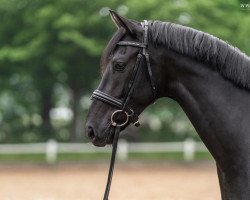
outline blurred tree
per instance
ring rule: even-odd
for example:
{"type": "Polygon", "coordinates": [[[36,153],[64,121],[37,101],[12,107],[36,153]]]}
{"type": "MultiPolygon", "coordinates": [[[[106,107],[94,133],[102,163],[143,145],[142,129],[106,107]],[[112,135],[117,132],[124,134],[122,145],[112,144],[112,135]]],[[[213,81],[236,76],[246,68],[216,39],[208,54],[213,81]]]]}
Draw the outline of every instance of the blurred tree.
{"type": "MultiPolygon", "coordinates": [[[[89,94],[96,82],[99,72],[99,62],[101,52],[116,29],[109,17],[108,9],[112,8],[120,14],[139,21],[145,19],[169,21],[189,26],[215,35],[237,46],[243,51],[250,54],[250,42],[248,35],[250,30],[248,24],[250,20],[249,10],[241,10],[239,0],[198,1],[192,0],[147,0],[143,2],[128,0],[121,2],[114,0],[101,1],[79,0],[59,0],[55,1],[47,0],[0,0],[0,17],[1,21],[0,32],[0,141],[5,141],[4,137],[12,141],[19,140],[32,141],[41,139],[46,140],[51,137],[61,138],[58,134],[62,128],[53,124],[50,117],[51,110],[58,105],[59,98],[66,98],[61,93],[66,93],[70,100],[69,105],[64,104],[63,106],[69,106],[73,112],[70,131],[63,139],[74,141],[82,139],[83,122],[82,120],[84,111],[81,102],[86,102],[84,96],[89,94]],[[58,92],[58,88],[63,88],[58,92]]],[[[194,130],[177,104],[172,101],[161,100],[155,105],[150,107],[142,117],[143,126],[140,130],[144,132],[144,136],[129,136],[133,139],[144,140],[170,140],[182,139],[193,134],[194,130]],[[153,130],[156,134],[150,134],[153,130]]]]}
{"type": "Polygon", "coordinates": [[[60,42],[58,43],[57,60],[56,64],[61,66],[60,70],[64,72],[66,76],[64,82],[70,90],[71,100],[71,107],[74,113],[73,117],[70,137],[71,141],[76,141],[81,137],[83,128],[83,122],[81,113],[83,112],[80,105],[80,101],[83,94],[89,92],[93,84],[93,80],[96,80],[99,74],[98,69],[100,55],[105,43],[105,41],[111,34],[111,28],[105,23],[105,19],[99,14],[99,10],[105,5],[104,2],[80,1],[74,1],[74,3],[66,0],[57,1],[57,10],[59,14],[55,19],[54,23],[54,28],[58,33],[58,38],[60,42]]]}
{"type": "MultiPolygon", "coordinates": [[[[80,104],[81,97],[90,90],[99,73],[98,66],[100,54],[107,40],[113,31],[110,19],[103,19],[103,16],[108,16],[108,8],[104,8],[105,3],[100,1],[95,3],[88,1],[76,0],[72,1],[60,0],[56,1],[40,0],[15,0],[11,1],[5,0],[1,0],[0,14],[4,22],[0,32],[1,36],[0,62],[3,67],[1,71],[2,76],[1,81],[7,84],[12,74],[28,74],[31,78],[32,83],[37,94],[37,102],[39,111],[42,121],[40,131],[44,139],[52,138],[55,132],[52,128],[50,116],[51,109],[55,106],[55,102],[53,101],[54,87],[56,83],[62,84],[68,91],[71,97],[71,108],[73,112],[73,116],[70,140],[75,141],[82,135],[83,125],[81,115],[82,110],[80,104]],[[98,12],[104,7],[101,14],[98,12]]],[[[115,4],[113,0],[109,4],[115,4]]]]}

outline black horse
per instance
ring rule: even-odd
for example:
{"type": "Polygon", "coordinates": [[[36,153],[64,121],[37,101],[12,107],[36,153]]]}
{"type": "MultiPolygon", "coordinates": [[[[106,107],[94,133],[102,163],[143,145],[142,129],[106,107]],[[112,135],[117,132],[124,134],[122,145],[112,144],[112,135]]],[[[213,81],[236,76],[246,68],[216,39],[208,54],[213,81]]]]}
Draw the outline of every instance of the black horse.
{"type": "MultiPolygon", "coordinates": [[[[222,200],[250,200],[250,78],[250,58],[235,48],[215,37],[203,32],[172,23],[156,21],[149,21],[148,32],[148,42],[147,49],[156,91],[156,99],[162,97],[168,97],[176,100],[185,112],[205,144],[215,159],[218,173],[222,200]]],[[[101,61],[102,79],[97,90],[121,100],[124,98],[137,56],[141,49],[135,46],[116,45],[121,41],[142,42],[144,31],[141,23],[121,17],[114,12],[111,12],[112,19],[119,28],[104,51],[101,61]]],[[[110,117],[116,109],[111,105],[94,99],[88,114],[86,128],[87,134],[95,145],[100,146],[112,143],[112,133],[110,123],[110,117]]],[[[149,105],[154,102],[152,87],[145,59],[139,72],[128,106],[138,115],[149,105]]]]}

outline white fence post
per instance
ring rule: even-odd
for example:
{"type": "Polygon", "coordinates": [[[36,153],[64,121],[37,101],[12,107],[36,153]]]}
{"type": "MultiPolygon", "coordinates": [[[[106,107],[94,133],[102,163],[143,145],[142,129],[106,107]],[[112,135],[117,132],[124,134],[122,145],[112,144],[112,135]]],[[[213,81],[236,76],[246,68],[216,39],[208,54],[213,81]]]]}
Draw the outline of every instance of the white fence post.
{"type": "Polygon", "coordinates": [[[128,158],[128,144],[126,140],[122,139],[120,139],[118,146],[117,152],[117,156],[120,161],[126,161],[128,158]]]}
{"type": "Polygon", "coordinates": [[[57,159],[58,149],[58,143],[53,139],[51,139],[47,141],[46,146],[46,160],[48,164],[53,164],[55,163],[57,159]]]}
{"type": "Polygon", "coordinates": [[[193,139],[191,138],[187,138],[183,143],[183,157],[186,162],[190,162],[194,160],[195,150],[195,143],[193,139]]]}

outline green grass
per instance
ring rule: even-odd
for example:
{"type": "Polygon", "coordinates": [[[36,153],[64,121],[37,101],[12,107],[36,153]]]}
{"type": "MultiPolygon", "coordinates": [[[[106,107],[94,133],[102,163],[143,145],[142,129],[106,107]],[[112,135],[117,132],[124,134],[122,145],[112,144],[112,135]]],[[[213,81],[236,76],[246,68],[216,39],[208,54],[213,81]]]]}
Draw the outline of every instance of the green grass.
{"type": "Polygon", "coordinates": [[[5,155],[0,155],[0,163],[7,163],[5,162],[11,163],[15,163],[19,162],[26,163],[24,162],[32,163],[30,162],[39,163],[44,163],[46,162],[45,155],[43,154],[13,154],[15,155],[11,154],[3,154],[5,155]]]}
{"type": "MultiPolygon", "coordinates": [[[[183,160],[183,154],[181,153],[133,153],[129,154],[129,159],[132,160],[150,160],[154,161],[167,160],[175,160],[179,161],[183,160]]],[[[196,153],[194,159],[197,160],[208,160],[212,159],[211,155],[208,153],[196,153]]]]}
{"type": "Polygon", "coordinates": [[[82,162],[87,161],[93,161],[97,160],[101,161],[102,160],[106,160],[110,158],[111,154],[112,153],[97,153],[87,154],[79,153],[77,154],[69,153],[67,154],[59,154],[58,157],[58,161],[84,161],[82,162]]]}
{"type": "MultiPolygon", "coordinates": [[[[92,154],[78,153],[67,153],[63,154],[58,154],[57,162],[79,162],[100,161],[108,161],[110,158],[111,154],[109,153],[96,153],[92,154]]],[[[176,161],[182,161],[183,159],[183,154],[181,153],[130,153],[128,156],[128,160],[133,161],[137,160],[140,161],[169,161],[167,160],[176,161]]],[[[17,154],[13,155],[0,155],[0,163],[34,163],[41,164],[46,163],[46,159],[44,154],[17,154]]],[[[212,158],[210,154],[206,152],[204,153],[196,153],[195,156],[195,160],[211,160],[212,158]]]]}

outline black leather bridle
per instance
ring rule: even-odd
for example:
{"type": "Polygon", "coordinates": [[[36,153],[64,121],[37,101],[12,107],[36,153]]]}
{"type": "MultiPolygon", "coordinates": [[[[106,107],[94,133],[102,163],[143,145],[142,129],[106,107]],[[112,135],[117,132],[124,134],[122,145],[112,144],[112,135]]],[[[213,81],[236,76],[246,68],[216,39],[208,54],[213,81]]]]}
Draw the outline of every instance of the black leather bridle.
{"type": "Polygon", "coordinates": [[[117,45],[122,46],[131,46],[139,48],[141,48],[137,56],[137,59],[133,69],[133,72],[129,81],[127,92],[126,92],[124,100],[121,100],[114,97],[108,94],[98,90],[95,90],[92,95],[92,98],[96,99],[103,102],[115,107],[118,108],[111,116],[111,125],[115,127],[119,126],[120,127],[125,126],[129,121],[133,123],[134,123],[135,126],[139,126],[138,117],[138,116],[128,105],[134,90],[136,79],[137,81],[138,73],[139,69],[143,66],[143,60],[145,60],[152,90],[154,101],[156,98],[156,88],[154,80],[153,81],[152,71],[149,59],[148,48],[148,21],[144,20],[144,21],[145,22],[141,23],[144,31],[142,43],[138,42],[126,41],[121,41],[117,43],[117,45]],[[115,121],[115,116],[118,114],[123,114],[127,117],[126,118],[124,122],[119,122],[119,123],[115,121]]]}
{"type": "Polygon", "coordinates": [[[113,170],[115,161],[115,157],[117,148],[117,143],[119,138],[120,128],[126,125],[131,122],[137,127],[140,125],[138,120],[138,116],[128,105],[133,93],[135,87],[135,83],[138,78],[139,69],[143,67],[143,61],[145,61],[152,89],[153,97],[154,101],[156,98],[156,87],[155,82],[152,75],[152,71],[149,58],[148,47],[148,21],[144,20],[141,24],[143,28],[143,42],[121,41],[116,44],[122,46],[131,46],[135,47],[140,48],[140,50],[137,56],[137,59],[135,64],[133,70],[130,80],[129,79],[128,89],[123,100],[118,99],[108,94],[98,90],[95,90],[92,95],[92,99],[93,98],[108,104],[117,108],[118,110],[114,111],[111,117],[111,126],[115,129],[114,131],[115,133],[113,141],[113,147],[110,165],[108,178],[105,192],[104,196],[104,200],[108,200],[109,192],[112,179],[113,170]],[[124,121],[121,122],[116,120],[118,115],[122,115],[125,116],[124,121]]]}

